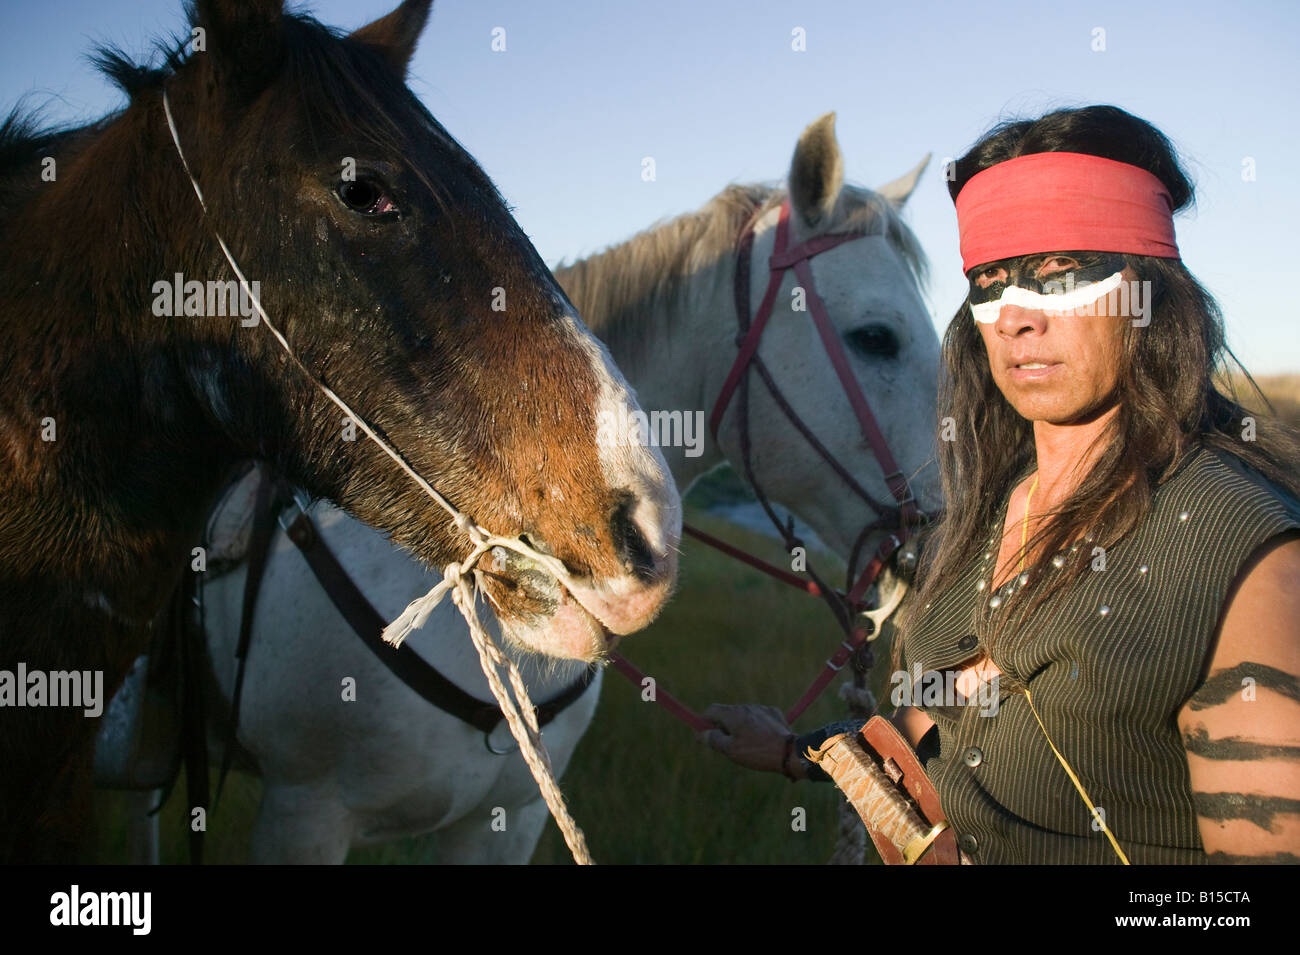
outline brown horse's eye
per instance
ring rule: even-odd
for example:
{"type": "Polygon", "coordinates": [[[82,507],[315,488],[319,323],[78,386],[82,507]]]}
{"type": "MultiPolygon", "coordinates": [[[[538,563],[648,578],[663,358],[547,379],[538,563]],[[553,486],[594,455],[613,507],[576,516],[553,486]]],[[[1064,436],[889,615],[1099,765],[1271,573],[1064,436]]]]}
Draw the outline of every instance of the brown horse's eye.
{"type": "Polygon", "coordinates": [[[396,206],[389,198],[381,185],[369,179],[344,180],[339,185],[337,191],[339,198],[353,211],[366,215],[377,215],[396,211],[396,206]]]}

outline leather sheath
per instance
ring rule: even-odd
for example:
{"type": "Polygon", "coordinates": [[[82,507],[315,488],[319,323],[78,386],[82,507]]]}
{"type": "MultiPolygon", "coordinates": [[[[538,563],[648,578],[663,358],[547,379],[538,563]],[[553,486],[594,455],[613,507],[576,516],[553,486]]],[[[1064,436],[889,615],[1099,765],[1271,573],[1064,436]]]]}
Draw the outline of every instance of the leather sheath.
{"type": "Polygon", "coordinates": [[[914,751],[892,724],[876,715],[857,734],[840,734],[829,738],[815,751],[811,750],[805,755],[829,774],[862,819],[877,850],[885,864],[907,864],[904,851],[909,845],[925,847],[911,864],[938,865],[968,863],[957,848],[955,836],[942,811],[937,791],[926,775],[914,751]],[[943,828],[933,837],[936,826],[943,828]]]}

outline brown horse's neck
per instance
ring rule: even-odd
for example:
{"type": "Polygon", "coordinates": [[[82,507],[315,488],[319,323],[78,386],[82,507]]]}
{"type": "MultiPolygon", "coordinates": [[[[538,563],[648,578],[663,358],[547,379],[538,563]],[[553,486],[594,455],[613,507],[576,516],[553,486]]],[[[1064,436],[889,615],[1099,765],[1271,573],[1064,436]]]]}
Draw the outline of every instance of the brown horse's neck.
{"type": "Polygon", "coordinates": [[[21,201],[8,203],[0,229],[0,325],[8,345],[0,360],[0,379],[25,385],[0,395],[0,456],[6,458],[0,478],[0,581],[14,587],[22,581],[57,581],[120,619],[142,621],[155,615],[197,541],[203,503],[224,471],[226,449],[188,386],[172,320],[151,313],[152,283],[182,268],[185,254],[193,256],[201,220],[177,173],[167,167],[162,114],[135,107],[100,129],[74,131],[53,144],[54,181],[42,182],[40,161],[15,170],[21,201]]]}
{"type": "MultiPolygon", "coordinates": [[[[183,351],[169,319],[152,316],[150,285],[201,245],[184,241],[183,181],[164,170],[162,144],[136,107],[109,123],[79,130],[47,142],[53,167],[36,155],[0,173],[0,373],[0,591],[0,671],[84,674],[102,685],[101,706],[108,703],[136,655],[142,654],[199,541],[204,504],[224,472],[226,449],[186,382],[183,351]],[[41,179],[42,168],[53,169],[53,181],[41,179]]],[[[96,722],[72,707],[6,709],[0,739],[6,769],[0,776],[0,861],[68,861],[84,853],[96,722]]],[[[188,223],[198,236],[196,215],[188,223]]]]}

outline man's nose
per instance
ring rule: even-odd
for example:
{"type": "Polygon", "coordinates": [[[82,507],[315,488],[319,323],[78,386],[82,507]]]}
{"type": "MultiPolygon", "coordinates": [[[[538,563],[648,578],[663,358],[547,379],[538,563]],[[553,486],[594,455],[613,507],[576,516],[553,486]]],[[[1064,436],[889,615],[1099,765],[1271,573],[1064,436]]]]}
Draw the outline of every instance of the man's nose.
{"type": "Polygon", "coordinates": [[[1044,311],[1040,309],[1030,309],[1017,304],[1004,304],[1001,308],[994,328],[1003,336],[1015,336],[1027,329],[1040,330],[1046,320],[1044,311]]]}

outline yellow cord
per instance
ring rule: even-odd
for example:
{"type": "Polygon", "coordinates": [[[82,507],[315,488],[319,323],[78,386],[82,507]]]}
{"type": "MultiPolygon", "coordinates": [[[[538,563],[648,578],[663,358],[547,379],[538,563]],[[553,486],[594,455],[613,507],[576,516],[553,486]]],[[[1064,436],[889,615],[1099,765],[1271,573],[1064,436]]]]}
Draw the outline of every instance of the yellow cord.
{"type": "Polygon", "coordinates": [[[1033,703],[1029,690],[1025,688],[1025,697],[1050,747],[1084,801],[1093,817],[1098,823],[1110,842],[1112,847],[1124,865],[1130,865],[1129,860],[1087,794],[1077,776],[1052,741],[1033,703]]]}
{"type": "MultiPolygon", "coordinates": [[[[1090,799],[1077,776],[1053,742],[1033,703],[1030,691],[1026,687],[1025,692],[1026,700],[1050,747],[1084,802],[1093,818],[1097,821],[1123,865],[1131,864],[1101,815],[1090,799]]],[[[1022,533],[1020,571],[1023,571],[1027,555],[1025,551],[1031,497],[1038,485],[1037,473],[1026,497],[1025,514],[1022,523],[1022,533]]]]}
{"type": "Polygon", "coordinates": [[[1038,485],[1038,474],[1036,473],[1032,484],[1027,494],[1026,500],[1024,517],[1022,523],[1022,538],[1020,551],[1021,555],[1019,571],[1023,572],[1027,556],[1025,551],[1027,536],[1027,528],[1030,510],[1030,503],[1032,496],[1038,485]]]}

